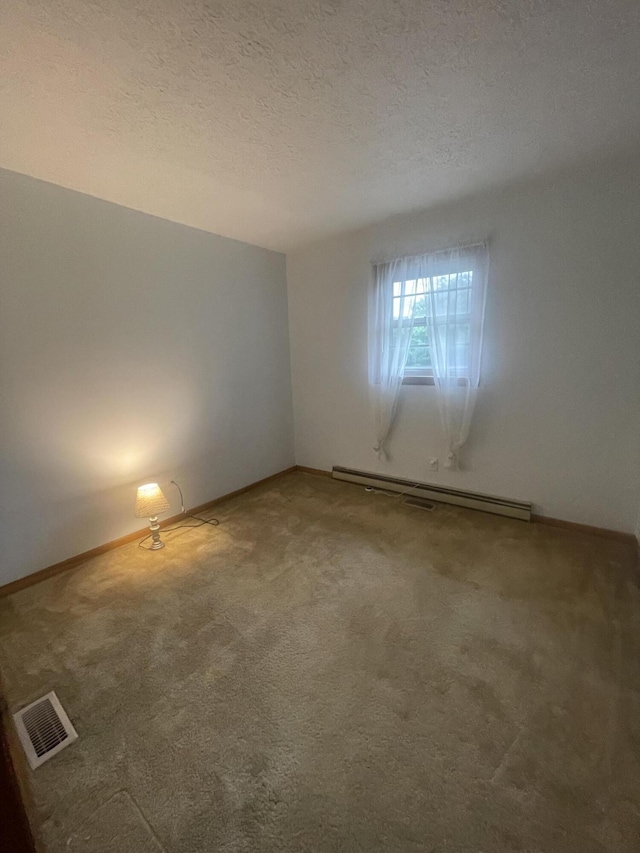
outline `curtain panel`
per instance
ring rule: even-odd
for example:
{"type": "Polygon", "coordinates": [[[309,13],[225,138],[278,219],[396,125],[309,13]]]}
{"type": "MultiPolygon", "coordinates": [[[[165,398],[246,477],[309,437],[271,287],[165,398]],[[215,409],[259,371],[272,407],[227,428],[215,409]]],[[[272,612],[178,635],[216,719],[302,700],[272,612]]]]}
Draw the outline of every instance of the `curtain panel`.
{"type": "Polygon", "coordinates": [[[428,345],[419,347],[428,361],[423,374],[433,377],[447,451],[446,469],[458,470],[460,450],[468,436],[479,388],[488,266],[488,253],[486,243],[401,258],[373,266],[369,295],[369,323],[368,350],[369,382],[376,437],[374,448],[380,458],[388,455],[387,446],[397,413],[400,390],[418,325],[426,326],[428,345]]]}

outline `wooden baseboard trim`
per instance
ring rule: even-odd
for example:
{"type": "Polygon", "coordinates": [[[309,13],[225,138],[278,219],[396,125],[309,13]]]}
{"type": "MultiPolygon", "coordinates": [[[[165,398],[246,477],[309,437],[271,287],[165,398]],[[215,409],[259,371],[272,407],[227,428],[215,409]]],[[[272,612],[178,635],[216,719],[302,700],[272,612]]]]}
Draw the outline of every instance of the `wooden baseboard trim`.
{"type": "Polygon", "coordinates": [[[295,469],[299,472],[310,474],[323,476],[332,477],[332,472],[321,469],[312,468],[298,465],[295,469]]]}
{"type": "MultiPolygon", "coordinates": [[[[23,577],[0,587],[0,599],[59,574],[78,568],[90,559],[142,538],[148,534],[149,529],[146,527],[23,577]]],[[[622,541],[633,546],[636,553],[640,553],[640,544],[634,535],[619,531],[587,525],[535,514],[531,518],[532,522],[591,535],[622,541]]],[[[298,472],[332,478],[332,472],[305,466],[294,465],[286,469],[188,510],[186,515],[194,515],[205,511],[224,501],[242,494],[293,472],[298,472]]],[[[161,528],[173,525],[185,517],[181,514],[162,520],[161,528]]]]}
{"type": "MultiPolygon", "coordinates": [[[[149,533],[149,527],[141,529],[40,570],[11,582],[0,587],[0,599],[59,574],[78,568],[86,562],[93,558],[142,538],[149,533]]],[[[239,495],[284,476],[297,470],[297,465],[286,469],[188,510],[185,514],[179,514],[163,520],[160,524],[161,529],[176,523],[188,515],[193,515],[206,511],[223,501],[239,495]]]]}
{"type": "MultiPolygon", "coordinates": [[[[629,533],[572,522],[536,514],[532,514],[531,519],[531,523],[538,523],[595,536],[623,541],[634,545],[635,548],[640,549],[640,544],[634,535],[629,533]]],[[[332,477],[332,472],[320,469],[297,465],[296,470],[300,472],[317,475],[332,477]]]]}
{"type": "Polygon", "coordinates": [[[146,535],[147,528],[131,533],[52,565],[6,584],[0,587],[0,598],[5,597],[61,573],[77,568],[88,560],[141,538],[146,535]]]}
{"type": "Polygon", "coordinates": [[[555,527],[594,536],[622,541],[632,544],[637,548],[637,540],[633,534],[627,533],[606,528],[597,527],[534,514],[531,519],[532,522],[555,527]]]}
{"type": "MultiPolygon", "coordinates": [[[[295,465],[288,468],[227,494],[221,496],[203,504],[188,510],[188,514],[195,514],[200,513],[209,509],[223,501],[237,496],[280,478],[297,470],[295,465]]],[[[176,516],[175,519],[169,519],[163,524],[166,526],[180,519],[183,516],[176,516]]]]}

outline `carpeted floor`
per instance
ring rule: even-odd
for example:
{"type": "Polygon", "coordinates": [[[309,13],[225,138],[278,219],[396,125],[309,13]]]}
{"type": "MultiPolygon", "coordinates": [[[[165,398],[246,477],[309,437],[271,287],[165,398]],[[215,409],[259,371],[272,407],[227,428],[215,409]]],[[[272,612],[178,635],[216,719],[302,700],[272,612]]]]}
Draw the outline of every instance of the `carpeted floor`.
{"type": "Polygon", "coordinates": [[[6,689],[13,711],[54,688],[79,732],[78,741],[31,775],[39,831],[49,853],[229,853],[239,851],[479,852],[486,851],[637,852],[640,847],[640,600],[633,561],[625,544],[442,506],[431,514],[329,479],[296,473],[219,505],[220,526],[169,533],[163,552],[143,552],[134,543],[0,602],[0,648],[6,689]]]}

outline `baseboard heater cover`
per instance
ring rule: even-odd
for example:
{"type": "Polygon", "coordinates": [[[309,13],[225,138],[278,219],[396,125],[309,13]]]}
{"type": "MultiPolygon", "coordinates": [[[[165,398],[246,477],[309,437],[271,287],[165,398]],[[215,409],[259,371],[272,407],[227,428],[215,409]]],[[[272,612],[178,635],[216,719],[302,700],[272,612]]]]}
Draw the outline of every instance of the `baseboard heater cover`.
{"type": "Polygon", "coordinates": [[[436,502],[445,503],[531,522],[532,504],[528,502],[518,501],[500,497],[450,488],[393,477],[334,466],[332,470],[332,478],[390,491],[401,492],[409,490],[412,495],[423,497],[436,502]]]}

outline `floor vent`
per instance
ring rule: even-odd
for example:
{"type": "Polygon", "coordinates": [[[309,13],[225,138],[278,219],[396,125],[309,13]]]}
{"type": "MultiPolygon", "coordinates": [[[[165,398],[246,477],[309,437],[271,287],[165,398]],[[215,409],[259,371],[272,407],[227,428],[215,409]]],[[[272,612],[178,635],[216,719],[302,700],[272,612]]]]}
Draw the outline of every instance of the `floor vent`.
{"type": "Polygon", "coordinates": [[[17,731],[31,768],[35,769],[77,739],[78,735],[53,691],[32,703],[13,715],[17,731]]]}
{"type": "Polygon", "coordinates": [[[378,474],[335,466],[331,469],[333,478],[366,486],[374,489],[398,492],[404,494],[410,493],[410,497],[418,497],[439,503],[446,503],[527,521],[531,521],[532,505],[528,502],[451,488],[378,474]]]}
{"type": "Polygon", "coordinates": [[[406,498],[403,503],[408,506],[428,511],[433,511],[435,508],[435,504],[424,499],[411,497],[412,498],[406,498]]]}

